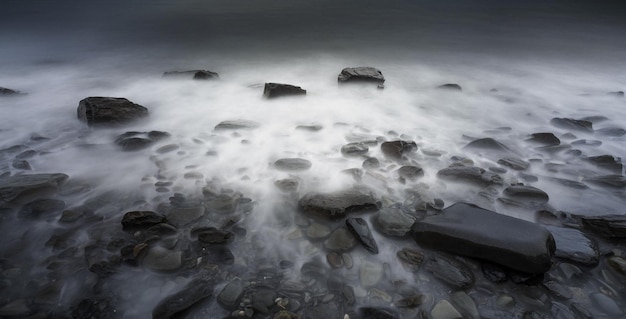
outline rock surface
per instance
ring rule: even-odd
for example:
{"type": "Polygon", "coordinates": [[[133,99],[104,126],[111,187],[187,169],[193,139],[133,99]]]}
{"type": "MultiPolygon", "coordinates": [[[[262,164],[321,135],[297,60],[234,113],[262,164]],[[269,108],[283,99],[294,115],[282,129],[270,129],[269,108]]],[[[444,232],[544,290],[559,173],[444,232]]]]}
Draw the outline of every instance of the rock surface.
{"type": "Polygon", "coordinates": [[[3,87],[0,87],[0,96],[13,96],[22,94],[24,94],[18,91],[3,87]]]}
{"type": "Polygon", "coordinates": [[[219,79],[219,75],[218,73],[206,70],[189,70],[187,71],[172,71],[164,72],[163,77],[176,78],[182,78],[198,80],[219,79]]]}
{"type": "Polygon", "coordinates": [[[168,319],[173,317],[178,313],[182,312],[200,301],[209,297],[213,294],[215,282],[212,278],[208,277],[206,278],[196,279],[187,284],[184,288],[160,301],[154,309],[152,313],[153,319],[168,319]]]}
{"type": "Polygon", "coordinates": [[[588,132],[593,132],[593,127],[592,122],[584,120],[579,120],[568,118],[553,118],[550,122],[553,126],[565,129],[577,131],[588,132]]]}
{"type": "Polygon", "coordinates": [[[455,91],[462,91],[462,87],[460,85],[453,83],[449,83],[447,84],[439,85],[437,88],[437,89],[455,91]]]}
{"type": "Polygon", "coordinates": [[[381,145],[381,150],[385,156],[391,159],[398,160],[402,159],[403,156],[413,152],[417,151],[417,144],[413,141],[409,141],[398,140],[394,141],[383,142],[381,145]]]}
{"type": "Polygon", "coordinates": [[[312,163],[308,160],[300,158],[284,158],[275,161],[273,165],[276,169],[283,171],[302,171],[310,169],[312,167],[312,163]]]}
{"type": "Polygon", "coordinates": [[[543,273],[549,270],[551,266],[550,260],[555,250],[554,238],[545,228],[529,222],[493,212],[471,204],[463,203],[457,203],[441,211],[439,215],[429,216],[422,220],[416,221],[412,228],[412,234],[418,244],[459,255],[483,259],[526,273],[543,273]]]}
{"type": "Polygon", "coordinates": [[[338,76],[338,83],[353,82],[373,82],[378,84],[382,84],[386,81],[381,71],[375,68],[371,67],[352,67],[348,68],[344,68],[338,76]]]}
{"type": "Polygon", "coordinates": [[[86,122],[89,126],[100,125],[124,125],[148,116],[148,109],[143,106],[134,103],[124,98],[104,97],[89,97],[80,101],[77,110],[77,116],[79,120],[86,122]]]}
{"type": "Polygon", "coordinates": [[[380,203],[372,194],[363,192],[359,190],[347,190],[331,193],[317,193],[313,192],[305,194],[298,202],[298,206],[301,211],[310,215],[334,219],[345,217],[348,213],[369,211],[376,210],[380,207],[380,203]]]}
{"type": "Polygon", "coordinates": [[[56,173],[57,174],[43,174],[19,175],[0,178],[0,200],[8,202],[12,201],[23,194],[32,193],[39,191],[44,191],[50,189],[56,189],[66,181],[69,177],[68,175],[56,173]]]}
{"type": "Polygon", "coordinates": [[[555,240],[556,246],[555,256],[559,258],[564,259],[571,262],[588,266],[594,266],[598,264],[599,260],[599,254],[597,245],[593,240],[589,238],[580,231],[576,229],[551,226],[545,226],[552,234],[555,240]]]}
{"type": "Polygon", "coordinates": [[[275,98],[283,96],[293,96],[306,95],[306,90],[302,89],[301,87],[287,84],[273,83],[265,83],[264,88],[263,96],[267,98],[275,98]]]}
{"type": "Polygon", "coordinates": [[[219,123],[215,126],[215,130],[249,130],[254,129],[260,126],[260,124],[256,122],[247,120],[226,120],[228,121],[223,121],[219,123]]]}
{"type": "Polygon", "coordinates": [[[376,242],[371,232],[367,223],[364,219],[360,218],[348,218],[346,221],[346,226],[347,228],[361,244],[366,250],[373,254],[378,254],[378,247],[376,242]]]}
{"type": "Polygon", "coordinates": [[[503,181],[501,176],[478,167],[463,167],[451,167],[442,169],[437,173],[437,177],[441,178],[441,179],[453,182],[466,182],[482,186],[497,185],[502,185],[503,181]]]}
{"type": "Polygon", "coordinates": [[[584,227],[593,231],[606,238],[621,239],[626,238],[626,215],[603,215],[601,216],[581,216],[580,218],[584,227]]]}

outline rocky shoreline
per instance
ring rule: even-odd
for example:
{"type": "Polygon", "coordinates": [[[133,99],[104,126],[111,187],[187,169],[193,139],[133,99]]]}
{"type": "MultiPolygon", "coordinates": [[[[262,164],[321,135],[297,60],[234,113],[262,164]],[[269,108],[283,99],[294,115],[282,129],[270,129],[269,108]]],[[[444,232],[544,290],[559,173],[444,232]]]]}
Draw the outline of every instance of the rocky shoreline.
{"type": "MultiPolygon", "coordinates": [[[[74,198],[89,193],[90,186],[79,176],[38,171],[28,160],[47,155],[37,146],[48,138],[33,134],[27,142],[0,150],[0,226],[7,231],[15,222],[29,229],[18,240],[5,244],[0,262],[0,318],[113,318],[137,316],[133,309],[149,303],[153,318],[436,318],[622,318],[626,309],[626,216],[622,210],[590,215],[564,211],[550,204],[550,189],[542,189],[537,181],[547,181],[576,192],[595,190],[624,196],[626,185],[622,160],[617,154],[587,155],[589,149],[608,138],[624,138],[625,128],[600,126],[605,117],[585,118],[554,117],[546,122],[555,129],[549,132],[514,132],[508,127],[480,133],[484,137],[458,137],[463,155],[425,148],[419,140],[393,132],[356,138],[338,137],[338,155],[363,162],[361,166],[335,172],[352,177],[352,186],[338,191],[310,190],[302,175],[317,164],[301,156],[272,160],[271,169],[289,175],[272,181],[278,195],[272,229],[259,228],[255,211],[264,199],[224,185],[192,167],[180,178],[196,183],[197,192],[178,192],[175,183],[164,175],[166,164],[158,156],[185,152],[168,131],[128,131],[114,137],[114,151],[149,156],[157,172],[153,177],[140,177],[160,197],[155,201],[130,192],[97,194],[77,203],[74,198]],[[150,280],[148,296],[158,296],[158,300],[146,300],[128,284],[140,279],[150,280]],[[452,193],[461,188],[472,200],[462,202],[452,193]],[[533,149],[537,157],[522,156],[521,147],[533,149]],[[435,177],[437,186],[423,182],[427,173],[435,177]],[[514,144],[503,142],[502,134],[517,138],[514,144]],[[517,214],[532,216],[533,222],[510,216],[517,214]],[[539,167],[549,173],[540,176],[532,169],[539,167]],[[426,162],[440,166],[435,171],[426,162]]],[[[76,117],[90,128],[88,134],[96,135],[104,128],[124,128],[149,118],[149,109],[124,98],[90,97],[80,100],[76,117]]],[[[351,82],[383,89],[385,80],[381,71],[370,67],[344,68],[338,76],[338,83],[351,82]]],[[[240,136],[241,132],[257,130],[263,123],[234,119],[218,123],[211,132],[219,136],[240,136]]],[[[308,91],[290,84],[266,83],[262,95],[266,98],[307,98],[308,91]]],[[[163,77],[217,81],[220,75],[208,70],[166,72],[163,77]]],[[[312,124],[293,128],[312,136],[324,127],[312,124]]],[[[462,94],[461,85],[450,83],[436,87],[452,94],[462,94]]],[[[16,91],[0,88],[3,95],[14,95],[16,91]]],[[[207,149],[207,159],[217,154],[207,149]]]]}

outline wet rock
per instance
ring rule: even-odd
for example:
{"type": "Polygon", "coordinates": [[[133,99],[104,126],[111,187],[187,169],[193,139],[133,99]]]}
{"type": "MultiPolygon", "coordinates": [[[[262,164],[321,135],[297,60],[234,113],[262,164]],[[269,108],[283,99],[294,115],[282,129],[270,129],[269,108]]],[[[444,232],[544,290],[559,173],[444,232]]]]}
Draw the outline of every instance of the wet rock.
{"type": "Polygon", "coordinates": [[[117,318],[116,307],[114,302],[110,298],[92,298],[82,299],[72,310],[72,318],[89,318],[112,319],[117,318]]]}
{"type": "Polygon", "coordinates": [[[345,217],[349,213],[356,213],[376,210],[380,207],[380,203],[371,193],[367,193],[357,190],[346,190],[332,193],[319,193],[311,192],[306,194],[299,200],[298,205],[299,209],[306,214],[328,218],[336,219],[345,217]]]}
{"type": "Polygon", "coordinates": [[[275,98],[283,96],[293,96],[306,95],[306,90],[302,89],[301,87],[287,84],[273,83],[265,83],[264,88],[263,96],[266,98],[275,98]]]}
{"type": "Polygon", "coordinates": [[[330,235],[331,231],[330,227],[328,225],[315,222],[313,222],[306,228],[305,235],[309,238],[314,240],[318,239],[322,239],[327,237],[330,235]]]}
{"type": "Polygon", "coordinates": [[[35,174],[31,175],[20,175],[4,177],[0,177],[0,200],[8,202],[12,201],[22,194],[31,194],[41,192],[48,190],[55,190],[67,180],[70,176],[63,174],[35,174]]]}
{"type": "Polygon", "coordinates": [[[182,78],[187,79],[200,80],[219,79],[219,74],[208,70],[189,70],[187,71],[172,71],[164,72],[163,77],[172,78],[182,78]]]}
{"type": "Polygon", "coordinates": [[[460,319],[464,318],[452,304],[448,301],[444,299],[440,301],[435,305],[431,311],[431,315],[432,319],[460,319]]]}
{"type": "Polygon", "coordinates": [[[20,92],[15,90],[3,87],[0,87],[0,96],[14,96],[24,94],[20,92]]]}
{"type": "Polygon", "coordinates": [[[102,97],[89,97],[80,101],[77,111],[77,116],[79,120],[86,122],[89,126],[100,125],[124,125],[148,116],[148,109],[143,106],[134,103],[124,98],[102,97]]]}
{"type": "Polygon", "coordinates": [[[345,145],[341,147],[341,153],[345,156],[361,156],[366,154],[370,151],[367,145],[363,143],[359,142],[353,142],[355,143],[350,143],[345,145]]]}
{"type": "Polygon", "coordinates": [[[151,270],[161,272],[173,271],[180,268],[182,264],[182,252],[170,250],[157,246],[149,249],[146,254],[142,261],[143,266],[151,270]]]}
{"type": "Polygon", "coordinates": [[[254,129],[260,126],[260,124],[256,122],[247,120],[229,120],[227,121],[223,121],[216,125],[214,129],[217,130],[249,130],[254,129]]]}
{"type": "Polygon", "coordinates": [[[532,207],[539,207],[548,202],[549,198],[548,194],[541,190],[537,188],[532,186],[522,185],[518,185],[514,186],[510,186],[505,189],[503,193],[510,198],[521,201],[525,206],[532,207]]]}
{"type": "Polygon", "coordinates": [[[218,295],[217,298],[218,303],[223,307],[228,310],[233,310],[237,309],[240,300],[244,293],[245,289],[245,284],[240,278],[236,278],[229,282],[221,291],[218,295]]]}
{"type": "Polygon", "coordinates": [[[467,144],[463,149],[473,151],[490,151],[502,154],[510,153],[511,151],[507,146],[503,144],[492,138],[480,138],[482,139],[477,139],[467,144]]]}
{"type": "Polygon", "coordinates": [[[408,248],[403,248],[398,251],[396,255],[402,264],[405,269],[411,272],[417,272],[421,266],[424,259],[424,255],[420,252],[416,250],[408,248]]]}
{"type": "Polygon", "coordinates": [[[196,229],[192,230],[192,234],[197,235],[199,241],[205,244],[212,245],[225,245],[230,243],[234,241],[235,236],[232,232],[215,228],[216,227],[204,227],[200,229],[196,229]]]}
{"type": "Polygon", "coordinates": [[[170,134],[166,132],[156,131],[151,131],[149,132],[127,132],[116,137],[114,143],[122,148],[123,151],[135,151],[143,149],[149,147],[155,143],[164,139],[170,136],[170,134]]]}
{"type": "Polygon", "coordinates": [[[25,299],[16,299],[0,307],[0,316],[9,318],[13,317],[17,317],[26,318],[31,311],[27,304],[25,299]]]}
{"type": "Polygon", "coordinates": [[[559,184],[566,187],[576,189],[588,189],[589,187],[583,183],[581,182],[567,179],[552,177],[543,177],[548,180],[559,184]]]}
{"type": "Polygon", "coordinates": [[[460,85],[452,83],[447,83],[449,84],[445,84],[437,86],[437,89],[443,90],[456,91],[462,91],[462,87],[460,85]]]}
{"type": "Polygon", "coordinates": [[[158,148],[155,152],[159,154],[164,154],[172,152],[180,148],[180,146],[176,144],[169,144],[158,148]]]}
{"type": "Polygon", "coordinates": [[[619,256],[612,256],[607,259],[607,261],[608,265],[618,273],[624,276],[626,276],[626,260],[623,258],[619,256]]]}
{"type": "Polygon", "coordinates": [[[416,221],[412,228],[412,235],[418,244],[460,255],[487,260],[519,271],[531,273],[543,273],[549,270],[551,266],[550,260],[555,250],[555,242],[551,234],[543,227],[529,222],[493,212],[471,204],[463,203],[457,203],[445,209],[438,215],[428,216],[422,220],[416,221]]]}
{"type": "Polygon", "coordinates": [[[124,230],[129,231],[133,231],[147,229],[157,224],[166,222],[166,218],[163,216],[151,211],[132,211],[126,213],[123,217],[121,222],[124,230]]]}
{"type": "Polygon", "coordinates": [[[291,312],[287,310],[279,310],[273,317],[273,319],[301,319],[301,316],[295,313],[291,312]]]}
{"type": "Polygon", "coordinates": [[[599,260],[599,254],[597,244],[577,229],[551,226],[545,226],[552,234],[556,243],[556,247],[555,256],[570,262],[576,263],[588,266],[594,266],[598,264],[599,260]]]}
{"type": "Polygon", "coordinates": [[[573,296],[572,292],[566,287],[560,284],[555,281],[550,280],[543,283],[543,286],[550,291],[551,294],[558,298],[567,299],[571,299],[573,296]]]}
{"type": "Polygon", "coordinates": [[[475,281],[474,275],[471,269],[463,263],[455,259],[441,255],[434,255],[425,263],[425,269],[432,273],[434,277],[435,277],[454,288],[459,289],[466,289],[471,287],[475,281]]]}
{"type": "Polygon", "coordinates": [[[104,250],[103,248],[95,245],[90,245],[85,248],[85,258],[89,271],[96,274],[101,278],[104,278],[116,273],[117,273],[119,265],[121,264],[121,257],[118,255],[112,255],[104,250]]]}
{"type": "Polygon", "coordinates": [[[396,171],[399,176],[400,179],[403,183],[406,179],[412,181],[416,180],[420,177],[424,177],[424,172],[422,168],[417,166],[412,166],[406,165],[408,166],[403,166],[401,167],[396,171]]]}
{"type": "Polygon", "coordinates": [[[600,135],[614,137],[620,137],[625,135],[626,134],[626,130],[622,128],[616,127],[605,127],[607,128],[603,128],[595,130],[595,133],[600,135]]]}
{"type": "Polygon", "coordinates": [[[512,169],[520,171],[528,169],[530,167],[530,163],[522,160],[518,158],[505,158],[498,160],[498,164],[508,167],[512,169]]]}
{"type": "Polygon", "coordinates": [[[374,238],[369,228],[367,223],[364,219],[360,218],[348,218],[346,221],[347,228],[361,244],[366,250],[373,254],[378,254],[378,247],[374,238]]]}
{"type": "Polygon", "coordinates": [[[174,207],[171,211],[167,216],[167,221],[171,224],[177,227],[182,227],[190,224],[197,220],[203,216],[205,211],[203,207],[199,206],[197,207],[174,207]]]}
{"type": "Polygon", "coordinates": [[[65,207],[65,202],[60,200],[52,199],[38,199],[28,203],[22,207],[18,213],[18,218],[29,219],[45,218],[46,216],[57,217],[51,215],[60,213],[65,207]]]}
{"type": "Polygon", "coordinates": [[[525,141],[532,143],[542,146],[553,146],[560,145],[561,142],[559,138],[557,137],[552,133],[534,133],[525,141]]]}
{"type": "Polygon", "coordinates": [[[624,95],[624,92],[622,91],[615,91],[613,92],[608,92],[607,95],[617,97],[622,97],[623,99],[624,95]]]}
{"type": "Polygon", "coordinates": [[[609,174],[611,175],[606,175],[586,177],[582,181],[600,186],[612,188],[626,188],[626,179],[621,175],[609,174]]]}
{"type": "Polygon", "coordinates": [[[396,160],[400,160],[404,156],[417,151],[417,144],[413,141],[409,141],[398,140],[394,141],[383,142],[381,145],[381,150],[385,156],[391,159],[396,160]]]}
{"type": "Polygon", "coordinates": [[[399,300],[394,303],[394,306],[398,308],[415,308],[419,306],[424,302],[425,296],[420,294],[416,294],[418,295],[414,295],[403,298],[399,300]]]}
{"type": "Polygon", "coordinates": [[[504,268],[496,264],[488,262],[483,262],[481,266],[482,272],[486,279],[492,282],[497,283],[501,283],[507,281],[508,277],[506,272],[504,268]]]}
{"type": "Polygon", "coordinates": [[[622,163],[617,159],[611,155],[602,155],[600,156],[594,156],[585,158],[585,160],[591,163],[600,168],[608,170],[616,174],[621,174],[623,169],[622,163]]]}
{"type": "Polygon", "coordinates": [[[381,85],[386,81],[381,71],[375,68],[371,67],[351,67],[349,68],[344,68],[338,76],[338,83],[355,82],[372,82],[381,85]]]}
{"type": "Polygon", "coordinates": [[[584,120],[577,120],[569,118],[553,118],[550,122],[553,126],[558,127],[564,129],[578,131],[589,132],[593,132],[593,127],[592,122],[584,120]]]}
{"type": "Polygon", "coordinates": [[[300,125],[296,126],[296,130],[300,130],[305,131],[315,132],[319,131],[323,129],[323,126],[318,124],[308,124],[306,125],[300,125]]]}
{"type": "Polygon", "coordinates": [[[621,239],[626,238],[626,215],[604,215],[600,216],[578,216],[581,220],[584,227],[604,237],[608,238],[617,239],[621,239]]]}
{"type": "Polygon", "coordinates": [[[605,314],[610,318],[623,318],[624,313],[613,299],[606,295],[601,293],[594,293],[589,296],[593,306],[601,313],[605,314]]]}
{"type": "Polygon", "coordinates": [[[154,309],[152,313],[153,319],[169,319],[174,317],[178,313],[180,313],[188,309],[197,303],[211,296],[213,293],[215,285],[215,280],[209,276],[208,276],[191,281],[181,290],[161,300],[154,309]]]}
{"type": "Polygon", "coordinates": [[[598,146],[602,145],[602,141],[596,140],[581,139],[571,142],[571,145],[578,146],[598,146]]]}
{"type": "Polygon", "coordinates": [[[384,269],[382,264],[368,261],[362,261],[362,262],[359,268],[359,279],[362,287],[370,287],[376,285],[383,277],[384,273],[384,269]]]}
{"type": "Polygon", "coordinates": [[[344,266],[344,263],[342,258],[341,255],[335,252],[330,252],[332,253],[327,254],[327,261],[329,265],[333,268],[340,268],[344,266]]]}
{"type": "Polygon", "coordinates": [[[497,174],[489,172],[479,167],[468,167],[463,166],[459,167],[451,167],[442,169],[437,173],[437,177],[444,180],[454,182],[464,182],[474,184],[481,186],[498,185],[502,185],[503,181],[501,176],[497,174]]]}
{"type": "Polygon", "coordinates": [[[394,310],[390,308],[376,307],[362,307],[358,309],[358,314],[360,319],[395,319],[400,318],[399,314],[394,310]]]}
{"type": "Polygon", "coordinates": [[[32,170],[32,168],[29,163],[29,161],[16,159],[12,162],[11,166],[16,169],[23,170],[32,170]]]}
{"type": "Polygon", "coordinates": [[[329,250],[339,252],[345,252],[351,250],[356,244],[356,239],[350,232],[347,228],[341,227],[334,230],[330,235],[328,239],[324,241],[324,247],[329,250]]]}
{"type": "Polygon", "coordinates": [[[415,217],[410,215],[401,207],[391,206],[393,207],[388,207],[382,208],[373,220],[373,224],[378,231],[385,235],[395,237],[404,237],[411,231],[411,227],[416,219],[415,217]]]}
{"type": "Polygon", "coordinates": [[[476,306],[476,304],[472,298],[468,294],[463,291],[458,291],[451,294],[451,300],[453,304],[460,312],[464,314],[464,318],[470,318],[477,319],[481,317],[476,306]]]}
{"type": "Polygon", "coordinates": [[[278,160],[274,162],[273,167],[279,170],[284,171],[302,171],[310,169],[312,167],[312,163],[306,159],[296,158],[284,158],[278,160]]]}

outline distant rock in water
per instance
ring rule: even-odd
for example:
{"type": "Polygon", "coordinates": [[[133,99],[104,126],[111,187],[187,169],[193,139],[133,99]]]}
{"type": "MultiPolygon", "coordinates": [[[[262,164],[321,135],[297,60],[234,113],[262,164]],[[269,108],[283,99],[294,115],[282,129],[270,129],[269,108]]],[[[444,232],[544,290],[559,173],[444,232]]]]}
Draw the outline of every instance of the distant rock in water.
{"type": "Polygon", "coordinates": [[[553,146],[560,145],[561,142],[559,138],[554,135],[553,133],[547,132],[543,132],[541,133],[535,133],[531,134],[530,138],[525,140],[527,141],[526,142],[537,144],[541,146],[553,146]]]}
{"type": "Polygon", "coordinates": [[[333,219],[339,219],[345,217],[348,213],[355,212],[361,212],[377,210],[381,205],[379,201],[375,198],[373,194],[364,192],[359,190],[347,190],[330,193],[316,193],[312,192],[306,194],[299,200],[298,205],[299,209],[303,212],[310,215],[333,219]]]}
{"type": "Polygon", "coordinates": [[[467,144],[463,149],[470,150],[478,151],[482,151],[486,150],[501,153],[510,153],[511,151],[507,146],[503,144],[492,138],[482,138],[473,141],[467,144]]]}
{"type": "Polygon", "coordinates": [[[375,68],[371,67],[351,67],[347,68],[344,68],[338,76],[338,83],[359,82],[370,82],[378,84],[379,88],[383,88],[384,86],[385,79],[381,71],[375,68]]]}
{"type": "Polygon", "coordinates": [[[579,120],[568,118],[553,118],[550,122],[553,126],[565,129],[578,131],[591,132],[593,131],[593,127],[592,122],[584,120],[579,120]]]}
{"type": "Polygon", "coordinates": [[[86,122],[89,126],[100,125],[120,125],[129,123],[148,116],[148,108],[134,103],[124,98],[104,97],[89,97],[80,101],[77,111],[77,116],[79,120],[86,122]]]}
{"type": "Polygon", "coordinates": [[[596,133],[604,136],[619,137],[626,135],[626,130],[622,128],[618,127],[605,127],[607,128],[602,128],[595,131],[596,133]]]}
{"type": "Polygon", "coordinates": [[[12,96],[25,94],[18,91],[14,90],[8,88],[0,87],[0,96],[12,96]]]}
{"type": "Polygon", "coordinates": [[[256,128],[260,126],[260,124],[256,122],[247,120],[226,120],[228,121],[223,121],[219,123],[219,124],[215,126],[215,130],[229,130],[248,129],[252,129],[256,128]]]}
{"type": "Polygon", "coordinates": [[[43,191],[51,189],[56,189],[66,181],[69,177],[68,175],[56,173],[58,174],[45,174],[19,175],[0,178],[0,200],[10,202],[24,193],[28,193],[30,194],[39,191],[43,191]]]}
{"type": "Polygon", "coordinates": [[[301,171],[310,169],[312,167],[312,163],[308,160],[299,158],[283,158],[275,161],[273,165],[276,169],[284,171],[301,171]]]}
{"type": "Polygon", "coordinates": [[[283,96],[295,96],[306,95],[306,90],[302,89],[301,87],[287,84],[273,83],[265,83],[264,89],[263,96],[267,98],[275,98],[283,96]]]}
{"type": "Polygon", "coordinates": [[[381,150],[386,157],[396,160],[400,160],[406,154],[415,152],[418,148],[416,143],[413,141],[406,141],[399,140],[395,141],[382,142],[381,146],[381,150]]]}
{"type": "Polygon", "coordinates": [[[454,91],[462,91],[462,87],[460,85],[452,83],[447,83],[449,84],[444,84],[437,87],[437,89],[447,90],[454,91]]]}
{"type": "Polygon", "coordinates": [[[522,272],[535,274],[544,273],[551,268],[551,258],[555,251],[555,240],[549,231],[539,225],[484,209],[472,204],[462,203],[457,203],[443,210],[441,214],[426,217],[422,220],[417,220],[411,230],[415,241],[420,245],[451,253],[469,257],[487,260],[522,272]]]}
{"type": "Polygon", "coordinates": [[[156,131],[152,131],[148,132],[127,132],[118,136],[114,142],[117,145],[121,146],[123,151],[134,151],[144,149],[152,145],[156,142],[166,138],[170,136],[170,134],[166,132],[156,131]]]}
{"type": "Polygon", "coordinates": [[[206,70],[191,70],[187,71],[176,71],[164,72],[163,77],[177,78],[181,78],[199,80],[219,79],[219,75],[218,73],[206,70]]]}
{"type": "Polygon", "coordinates": [[[624,92],[622,91],[616,91],[614,92],[608,92],[607,95],[617,97],[622,97],[623,99],[624,95],[624,92]]]}

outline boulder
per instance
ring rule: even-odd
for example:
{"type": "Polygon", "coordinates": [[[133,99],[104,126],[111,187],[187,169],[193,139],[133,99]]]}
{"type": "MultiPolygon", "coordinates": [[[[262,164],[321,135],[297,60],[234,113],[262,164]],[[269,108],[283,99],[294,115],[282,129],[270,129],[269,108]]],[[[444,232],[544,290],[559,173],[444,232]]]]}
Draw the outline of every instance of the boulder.
{"type": "Polygon", "coordinates": [[[385,79],[381,71],[375,68],[371,67],[351,67],[347,68],[344,68],[338,76],[338,83],[355,82],[370,82],[375,83],[379,85],[384,85],[385,79]]]}
{"type": "Polygon", "coordinates": [[[283,96],[293,96],[306,95],[306,90],[302,89],[301,87],[287,84],[271,83],[265,83],[264,89],[263,96],[267,98],[275,98],[283,96]]]}
{"type": "Polygon", "coordinates": [[[414,152],[418,150],[417,144],[413,141],[409,141],[398,140],[394,141],[383,142],[381,145],[381,150],[385,156],[391,159],[398,160],[402,159],[403,156],[414,152]]]}
{"type": "Polygon", "coordinates": [[[356,213],[377,210],[380,206],[380,202],[370,193],[357,190],[346,190],[330,193],[322,193],[310,192],[306,194],[299,200],[298,205],[299,209],[303,212],[310,215],[334,219],[344,218],[349,213],[356,213]]]}
{"type": "Polygon", "coordinates": [[[429,216],[421,220],[416,221],[411,230],[413,237],[418,244],[435,249],[469,257],[487,260],[526,273],[544,273],[550,269],[551,265],[550,261],[555,249],[555,242],[551,233],[539,225],[484,209],[472,204],[462,203],[457,203],[445,209],[438,215],[429,216]]]}
{"type": "Polygon", "coordinates": [[[438,177],[444,180],[455,182],[465,182],[475,184],[481,186],[498,185],[502,185],[503,181],[501,176],[497,174],[489,172],[479,167],[466,167],[463,166],[459,167],[451,167],[440,170],[437,174],[438,177]]]}
{"type": "Polygon", "coordinates": [[[171,71],[163,73],[163,77],[175,78],[179,78],[199,80],[219,79],[219,75],[218,73],[206,70],[190,70],[188,71],[171,71]]]}
{"type": "Polygon", "coordinates": [[[568,118],[553,118],[550,122],[553,126],[558,127],[563,129],[579,131],[586,132],[593,132],[593,127],[592,122],[584,120],[579,120],[568,118]]]}
{"type": "Polygon", "coordinates": [[[0,200],[8,202],[12,201],[23,194],[27,194],[53,189],[55,190],[67,180],[70,176],[63,174],[57,173],[55,174],[44,174],[22,175],[3,177],[0,178],[0,200]]]}
{"type": "Polygon", "coordinates": [[[453,91],[462,91],[462,87],[460,85],[452,83],[448,83],[448,84],[439,85],[437,88],[437,89],[453,91]]]}
{"type": "Polygon", "coordinates": [[[121,125],[129,123],[148,116],[148,109],[143,106],[134,103],[124,98],[104,97],[89,97],[80,101],[77,111],[77,116],[79,120],[86,122],[89,126],[100,125],[121,125]]]}

